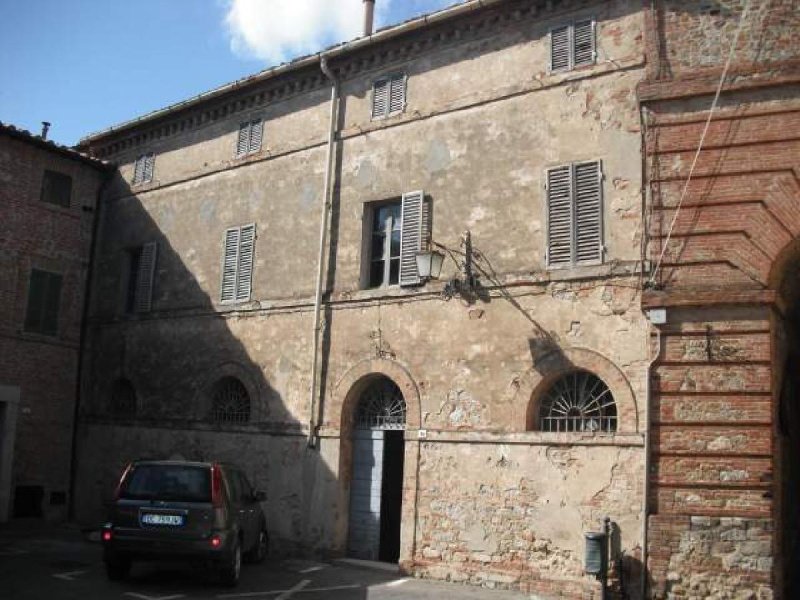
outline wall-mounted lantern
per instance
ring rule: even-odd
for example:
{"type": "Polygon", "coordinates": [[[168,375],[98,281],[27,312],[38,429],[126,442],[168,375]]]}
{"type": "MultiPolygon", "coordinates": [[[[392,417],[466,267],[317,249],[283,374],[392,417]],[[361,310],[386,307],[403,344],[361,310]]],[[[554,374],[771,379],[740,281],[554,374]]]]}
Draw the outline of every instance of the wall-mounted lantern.
{"type": "Polygon", "coordinates": [[[470,294],[477,285],[477,279],[472,270],[473,253],[471,239],[471,234],[467,229],[462,236],[461,245],[463,249],[463,262],[459,262],[454,255],[454,251],[439,243],[431,241],[426,250],[418,252],[416,256],[418,272],[421,279],[425,281],[439,278],[445,257],[445,252],[450,257],[459,269],[460,273],[452,278],[445,284],[442,294],[447,300],[456,294],[470,294]]]}

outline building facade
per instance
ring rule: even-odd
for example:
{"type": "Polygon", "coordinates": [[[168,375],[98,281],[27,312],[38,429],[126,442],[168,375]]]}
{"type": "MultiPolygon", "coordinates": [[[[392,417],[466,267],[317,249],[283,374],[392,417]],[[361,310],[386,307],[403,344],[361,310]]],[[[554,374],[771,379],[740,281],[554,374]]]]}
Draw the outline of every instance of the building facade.
{"type": "MultiPolygon", "coordinates": [[[[82,376],[76,509],[79,520],[95,523],[126,461],[144,457],[233,460],[268,494],[268,517],[273,551],[386,560],[420,576],[527,591],[546,597],[591,597],[599,584],[583,571],[584,537],[610,517],[613,584],[618,593],[637,598],[646,584],[655,597],[771,597],[785,590],[779,557],[793,556],[775,524],[793,523],[790,438],[777,434],[784,356],[792,356],[778,298],[791,298],[791,286],[780,292],[767,259],[735,244],[761,236],[782,256],[774,231],[791,231],[797,154],[792,135],[797,18],[792,1],[690,2],[485,0],[468,2],[267,71],[84,139],[82,149],[119,167],[102,196],[82,376]],[[724,184],[711,215],[670,225],[675,193],[690,174],[710,186],[727,163],[740,179],[724,184]],[[780,178],[767,185],[786,221],[781,227],[741,208],[743,154],[780,178]],[[741,88],[726,87],[707,140],[716,153],[690,160],[729,53],[724,42],[737,34],[744,63],[726,69],[741,88]],[[417,253],[434,249],[445,258],[440,278],[419,277],[417,253]],[[733,219],[758,231],[729,227],[733,219]],[[688,250],[672,254],[677,238],[688,250]]],[[[769,201],[750,193],[744,203],[751,212],[769,201]]]]}
{"type": "Polygon", "coordinates": [[[66,518],[69,497],[74,416],[77,393],[79,346],[96,202],[108,169],[100,161],[48,142],[25,131],[0,123],[0,523],[14,517],[41,517],[53,520],[66,518]]]}

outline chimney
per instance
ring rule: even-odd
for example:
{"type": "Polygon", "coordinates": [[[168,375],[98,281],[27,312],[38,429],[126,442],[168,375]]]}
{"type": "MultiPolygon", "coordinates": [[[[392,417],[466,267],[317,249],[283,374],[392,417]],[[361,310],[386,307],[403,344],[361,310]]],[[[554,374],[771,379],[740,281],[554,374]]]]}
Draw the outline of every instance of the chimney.
{"type": "Polygon", "coordinates": [[[51,123],[46,121],[41,121],[42,125],[41,136],[42,140],[46,140],[47,138],[48,131],[51,125],[51,123]]]}
{"type": "Polygon", "coordinates": [[[375,0],[363,0],[364,4],[364,36],[369,36],[373,33],[374,13],[375,0]]]}

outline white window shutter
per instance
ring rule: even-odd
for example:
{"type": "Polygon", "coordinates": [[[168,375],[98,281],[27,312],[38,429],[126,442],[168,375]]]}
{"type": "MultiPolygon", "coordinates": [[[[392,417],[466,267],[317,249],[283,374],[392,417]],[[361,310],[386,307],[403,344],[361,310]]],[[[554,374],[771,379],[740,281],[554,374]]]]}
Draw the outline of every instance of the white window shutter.
{"type": "Polygon", "coordinates": [[[574,65],[580,65],[591,64],[595,62],[595,24],[593,20],[588,20],[579,22],[574,25],[574,65]]]}
{"type": "Polygon", "coordinates": [[[263,122],[260,118],[252,121],[250,125],[250,129],[249,152],[256,152],[261,149],[263,128],[263,122]]]}
{"type": "Polygon", "coordinates": [[[547,267],[569,265],[572,261],[572,249],[573,229],[571,171],[570,165],[547,170],[547,267]]]}
{"type": "Polygon", "coordinates": [[[401,286],[415,285],[420,282],[416,261],[416,255],[422,248],[422,230],[424,214],[424,191],[418,191],[404,194],[402,198],[401,215],[401,237],[399,282],[401,286]]]}
{"type": "Polygon", "coordinates": [[[134,173],[132,183],[135,184],[141,183],[143,181],[144,169],[144,156],[140,156],[135,160],[134,167],[134,173]]]}
{"type": "Polygon", "coordinates": [[[153,286],[157,251],[157,242],[151,242],[142,246],[138,268],[136,275],[136,285],[134,293],[134,312],[150,312],[152,305],[153,286]]]}
{"type": "Polygon", "coordinates": [[[406,96],[406,77],[402,73],[391,77],[390,83],[389,104],[388,114],[393,114],[402,112],[405,108],[406,96]]]}
{"type": "Polygon", "coordinates": [[[155,158],[154,153],[148,153],[143,158],[144,163],[143,172],[143,181],[148,182],[152,181],[153,177],[154,169],[154,160],[155,158]]]}
{"type": "Polygon", "coordinates": [[[255,224],[250,224],[241,227],[240,233],[235,295],[237,301],[245,301],[250,299],[251,291],[254,254],[255,230],[255,224]]]}
{"type": "Polygon", "coordinates": [[[235,300],[238,259],[240,231],[239,227],[227,229],[224,240],[220,299],[223,302],[231,302],[235,300]]]}
{"type": "Polygon", "coordinates": [[[373,86],[372,117],[375,118],[383,117],[387,115],[389,104],[389,99],[390,83],[389,79],[384,78],[375,81],[373,86]]]}
{"type": "Polygon", "coordinates": [[[602,260],[602,175],[600,162],[589,162],[575,165],[575,262],[597,262],[602,260]]]}
{"type": "Polygon", "coordinates": [[[241,156],[247,153],[250,144],[249,137],[250,127],[249,123],[245,122],[240,124],[238,135],[236,151],[236,156],[241,156]]]}
{"type": "Polygon", "coordinates": [[[550,30],[550,37],[551,49],[550,54],[550,71],[556,71],[570,68],[570,26],[564,26],[550,30]]]}

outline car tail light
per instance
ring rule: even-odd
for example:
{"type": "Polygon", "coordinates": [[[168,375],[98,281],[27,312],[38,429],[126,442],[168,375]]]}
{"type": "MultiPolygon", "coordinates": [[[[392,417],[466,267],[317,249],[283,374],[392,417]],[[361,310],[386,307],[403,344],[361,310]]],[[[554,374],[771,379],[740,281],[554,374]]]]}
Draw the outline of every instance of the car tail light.
{"type": "Polygon", "coordinates": [[[102,539],[107,542],[112,540],[113,534],[112,535],[112,530],[108,529],[107,529],[102,532],[102,539]]]}
{"type": "Polygon", "coordinates": [[[210,542],[212,547],[214,548],[218,548],[220,547],[222,542],[220,536],[216,535],[215,535],[211,537],[210,542]]]}
{"type": "Polygon", "coordinates": [[[212,465],[212,506],[215,508],[220,508],[223,506],[222,489],[222,477],[221,470],[218,465],[212,465]]]}
{"type": "Polygon", "coordinates": [[[129,473],[132,469],[132,463],[129,463],[126,467],[119,481],[115,492],[114,499],[117,500],[119,499],[122,487],[125,480],[129,473]]]}

